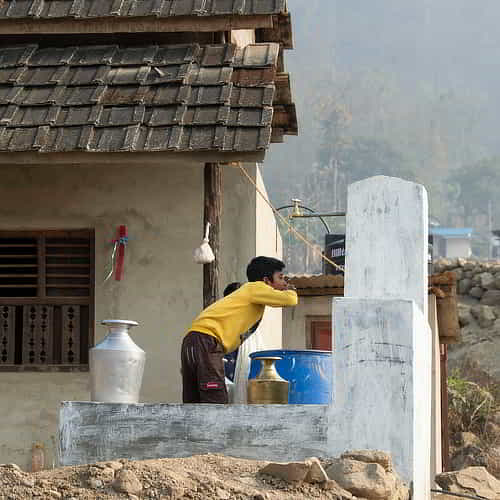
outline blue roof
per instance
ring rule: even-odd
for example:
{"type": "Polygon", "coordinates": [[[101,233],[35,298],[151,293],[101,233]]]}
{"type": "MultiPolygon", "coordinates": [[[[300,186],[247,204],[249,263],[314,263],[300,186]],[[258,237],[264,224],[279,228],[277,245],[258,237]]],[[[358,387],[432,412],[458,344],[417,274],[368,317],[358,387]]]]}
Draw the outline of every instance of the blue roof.
{"type": "Polygon", "coordinates": [[[430,234],[438,236],[441,236],[445,238],[469,238],[472,236],[473,230],[472,228],[459,228],[437,227],[431,227],[430,230],[430,234]]]}

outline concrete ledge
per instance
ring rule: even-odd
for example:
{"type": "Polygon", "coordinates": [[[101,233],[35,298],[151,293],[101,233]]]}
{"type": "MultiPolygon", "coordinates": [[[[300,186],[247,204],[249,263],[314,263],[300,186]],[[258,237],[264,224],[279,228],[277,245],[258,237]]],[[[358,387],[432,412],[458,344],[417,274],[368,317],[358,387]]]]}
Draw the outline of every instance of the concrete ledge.
{"type": "Polygon", "coordinates": [[[311,456],[328,456],[327,436],[328,422],[328,406],[314,405],[194,405],[168,404],[140,404],[134,405],[86,402],[62,402],[60,409],[60,465],[75,465],[122,458],[137,459],[150,459],[168,457],[179,457],[208,453],[223,453],[233,457],[267,460],[301,460],[311,456]]]}

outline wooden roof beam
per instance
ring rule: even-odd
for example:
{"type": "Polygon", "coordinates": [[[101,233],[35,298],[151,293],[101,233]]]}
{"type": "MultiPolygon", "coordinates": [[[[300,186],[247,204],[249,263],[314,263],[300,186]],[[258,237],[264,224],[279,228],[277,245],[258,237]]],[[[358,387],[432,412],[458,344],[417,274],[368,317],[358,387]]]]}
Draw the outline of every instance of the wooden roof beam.
{"type": "Polygon", "coordinates": [[[53,34],[86,34],[109,33],[166,32],[219,32],[244,29],[273,28],[273,15],[254,15],[252,16],[209,16],[205,17],[179,16],[160,18],[152,17],[146,18],[142,17],[128,18],[117,17],[113,18],[79,19],[53,19],[49,20],[43,19],[24,20],[0,19],[0,35],[53,34]]]}

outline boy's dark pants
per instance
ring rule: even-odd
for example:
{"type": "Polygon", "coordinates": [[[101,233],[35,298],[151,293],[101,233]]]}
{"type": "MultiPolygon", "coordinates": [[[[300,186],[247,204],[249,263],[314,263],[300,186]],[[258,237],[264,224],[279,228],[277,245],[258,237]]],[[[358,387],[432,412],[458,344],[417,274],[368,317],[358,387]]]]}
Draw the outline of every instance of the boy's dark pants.
{"type": "Polygon", "coordinates": [[[187,334],[183,341],[181,351],[182,379],[183,383],[183,403],[212,403],[227,404],[229,399],[225,383],[225,377],[223,357],[224,353],[222,346],[215,337],[198,332],[191,332],[187,334]]]}

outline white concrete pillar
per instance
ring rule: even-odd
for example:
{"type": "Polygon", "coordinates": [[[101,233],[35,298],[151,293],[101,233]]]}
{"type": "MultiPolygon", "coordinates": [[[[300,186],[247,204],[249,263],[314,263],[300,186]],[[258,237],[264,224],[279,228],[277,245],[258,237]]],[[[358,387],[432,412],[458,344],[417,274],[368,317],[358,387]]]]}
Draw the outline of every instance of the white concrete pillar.
{"type": "Polygon", "coordinates": [[[336,341],[334,377],[335,382],[332,418],[337,424],[330,427],[328,439],[333,448],[355,449],[364,448],[384,450],[392,454],[397,470],[413,487],[413,499],[426,500],[430,498],[431,378],[431,334],[427,318],[427,221],[428,215],[426,190],[421,185],[389,177],[373,177],[349,186],[346,228],[346,257],[345,298],[333,300],[333,327],[336,341]]]}
{"type": "Polygon", "coordinates": [[[414,300],[427,318],[427,294],[428,214],[427,193],[422,185],[387,176],[377,176],[349,185],[348,192],[346,235],[346,271],[345,296],[356,298],[401,298],[414,300]]]}

